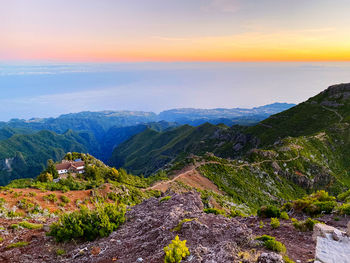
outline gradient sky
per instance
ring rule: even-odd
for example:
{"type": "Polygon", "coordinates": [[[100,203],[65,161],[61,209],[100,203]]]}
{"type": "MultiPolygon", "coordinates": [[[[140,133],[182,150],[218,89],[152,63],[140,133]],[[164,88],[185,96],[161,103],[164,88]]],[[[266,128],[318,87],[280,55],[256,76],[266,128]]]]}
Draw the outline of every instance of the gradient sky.
{"type": "Polygon", "coordinates": [[[275,102],[299,103],[323,90],[333,84],[350,81],[350,53],[350,0],[142,0],[0,0],[0,121],[15,118],[48,117],[71,112],[109,110],[140,110],[157,112],[171,108],[188,107],[201,108],[232,107],[253,107],[275,102]]]}
{"type": "Polygon", "coordinates": [[[170,0],[0,0],[0,44],[0,61],[87,61],[91,62],[122,61],[335,61],[350,61],[350,0],[170,0]]]}

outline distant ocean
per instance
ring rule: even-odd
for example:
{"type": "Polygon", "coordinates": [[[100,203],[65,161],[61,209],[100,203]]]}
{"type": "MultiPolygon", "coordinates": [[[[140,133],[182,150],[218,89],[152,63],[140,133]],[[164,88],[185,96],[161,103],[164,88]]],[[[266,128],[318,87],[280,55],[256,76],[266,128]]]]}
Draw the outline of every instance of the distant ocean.
{"type": "Polygon", "coordinates": [[[130,63],[84,64],[54,63],[30,64],[26,63],[20,64],[0,63],[0,120],[8,120],[12,118],[23,118],[56,116],[68,112],[111,110],[137,110],[158,112],[165,109],[186,107],[199,108],[214,108],[253,107],[278,102],[298,103],[318,93],[334,83],[350,82],[350,63],[326,63],[306,62],[304,63],[130,63]]]}

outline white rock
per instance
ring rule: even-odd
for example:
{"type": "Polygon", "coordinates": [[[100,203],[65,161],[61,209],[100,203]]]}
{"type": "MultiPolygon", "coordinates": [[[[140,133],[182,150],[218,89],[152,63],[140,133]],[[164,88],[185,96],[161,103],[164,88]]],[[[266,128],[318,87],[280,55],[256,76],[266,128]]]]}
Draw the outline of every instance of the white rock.
{"type": "Polygon", "coordinates": [[[347,225],[347,231],[346,232],[349,237],[350,235],[350,220],[347,225]]]}
{"type": "Polygon", "coordinates": [[[332,237],[335,241],[339,241],[342,237],[342,232],[340,230],[336,229],[332,232],[332,237]]]}
{"type": "Polygon", "coordinates": [[[317,237],[326,237],[326,234],[331,234],[337,229],[333,227],[325,224],[318,223],[314,226],[313,235],[312,237],[315,242],[317,239],[317,237]]]}

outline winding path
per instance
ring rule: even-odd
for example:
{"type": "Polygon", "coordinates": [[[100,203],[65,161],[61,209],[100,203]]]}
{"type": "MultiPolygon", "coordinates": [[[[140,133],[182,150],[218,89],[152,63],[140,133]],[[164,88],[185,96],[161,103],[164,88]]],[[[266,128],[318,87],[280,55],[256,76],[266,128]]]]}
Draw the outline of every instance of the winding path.
{"type": "MultiPolygon", "coordinates": [[[[202,177],[206,180],[210,180],[205,177],[199,174],[197,170],[200,167],[204,165],[211,164],[223,164],[217,161],[207,161],[205,162],[200,162],[192,166],[189,166],[184,169],[180,171],[171,179],[166,181],[162,181],[158,182],[152,186],[147,188],[146,190],[164,189],[172,183],[181,178],[191,176],[192,173],[196,172],[202,177]]],[[[251,163],[245,163],[240,165],[230,164],[224,164],[224,165],[235,168],[242,168],[248,166],[256,166],[260,165],[264,163],[275,162],[285,162],[283,163],[294,161],[300,158],[300,153],[298,150],[298,156],[287,159],[277,160],[264,160],[259,162],[251,163]]]]}
{"type": "Polygon", "coordinates": [[[337,110],[328,108],[328,107],[322,105],[323,108],[336,114],[339,118],[340,119],[339,122],[340,124],[342,122],[344,118],[343,117],[341,114],[339,114],[337,110]]]}

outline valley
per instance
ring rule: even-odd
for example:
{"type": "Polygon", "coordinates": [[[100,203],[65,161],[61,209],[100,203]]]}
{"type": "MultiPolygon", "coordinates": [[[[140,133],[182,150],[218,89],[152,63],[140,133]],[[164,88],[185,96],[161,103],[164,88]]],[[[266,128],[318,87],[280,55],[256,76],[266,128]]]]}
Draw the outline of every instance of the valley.
{"type": "Polygon", "coordinates": [[[12,182],[0,188],[0,253],[1,262],[22,262],[24,258],[29,261],[42,262],[163,262],[164,256],[163,248],[171,242],[176,242],[176,236],[186,240],[189,251],[185,261],[206,262],[213,260],[220,262],[311,262],[316,256],[316,241],[312,237],[312,231],[319,222],[336,227],[345,233],[350,213],[350,176],[349,172],[350,154],[349,114],[350,106],[350,83],[328,87],[325,91],[290,109],[273,115],[255,125],[246,126],[206,123],[196,126],[163,121],[138,124],[122,127],[112,126],[106,134],[69,130],[61,134],[54,131],[19,133],[24,127],[3,128],[0,146],[5,160],[2,173],[17,175],[3,179],[12,182]],[[69,172],[63,176],[52,172],[53,162],[49,162],[48,168],[44,164],[48,159],[84,162],[85,169],[82,174],[69,172]],[[101,146],[105,154],[102,161],[87,152],[98,152],[101,146]],[[27,169],[34,169],[29,164],[36,162],[39,167],[31,174],[27,169]],[[11,160],[5,151],[15,156],[11,160]],[[104,142],[102,147],[97,138],[104,142]]]}

